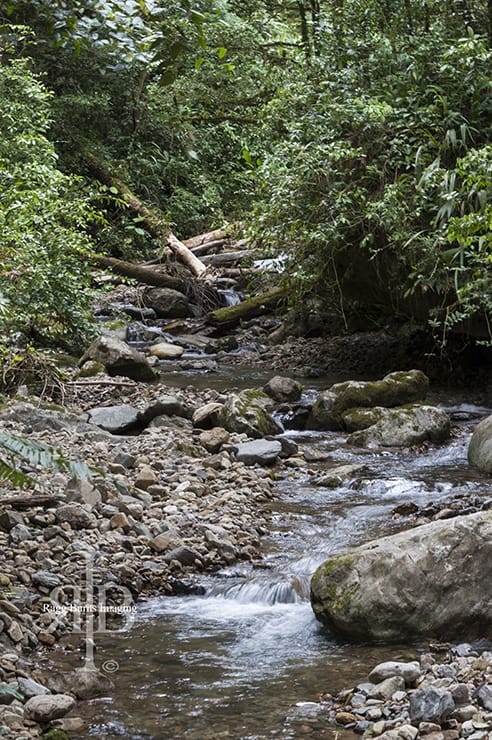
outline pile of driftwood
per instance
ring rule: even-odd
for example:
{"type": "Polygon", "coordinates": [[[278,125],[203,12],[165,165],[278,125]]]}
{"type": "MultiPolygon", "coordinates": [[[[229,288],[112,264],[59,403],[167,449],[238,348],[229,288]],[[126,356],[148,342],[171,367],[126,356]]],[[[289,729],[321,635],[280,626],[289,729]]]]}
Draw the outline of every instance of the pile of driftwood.
{"type": "Polygon", "coordinates": [[[250,318],[269,310],[285,297],[285,290],[280,288],[249,298],[234,306],[221,306],[222,300],[216,284],[219,277],[223,288],[225,280],[229,280],[231,285],[244,274],[242,264],[252,260],[247,240],[234,240],[232,230],[219,229],[182,241],[170,230],[164,216],[158,209],[149,207],[121,180],[111,174],[92,154],[86,153],[88,168],[99,181],[110,188],[133,214],[139,217],[141,226],[160,244],[161,250],[158,258],[142,264],[130,262],[111,257],[99,256],[94,259],[98,265],[123,276],[132,278],[145,285],[169,288],[181,292],[198,304],[206,308],[207,318],[214,324],[230,326],[242,319],[250,318]]]}

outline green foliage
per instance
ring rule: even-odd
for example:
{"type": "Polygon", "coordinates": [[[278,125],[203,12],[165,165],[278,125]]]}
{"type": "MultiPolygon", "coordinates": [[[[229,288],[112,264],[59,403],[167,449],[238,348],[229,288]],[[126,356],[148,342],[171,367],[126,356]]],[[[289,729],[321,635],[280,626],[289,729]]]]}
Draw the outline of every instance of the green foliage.
{"type": "Polygon", "coordinates": [[[53,146],[46,137],[51,96],[30,71],[28,61],[13,60],[0,65],[0,292],[2,296],[0,323],[3,333],[19,330],[42,341],[62,343],[67,347],[77,347],[87,337],[91,327],[88,315],[90,293],[87,265],[93,246],[84,229],[99,216],[92,208],[90,195],[85,191],[80,178],[64,175],[57,167],[57,159],[53,146]]]}
{"type": "Polygon", "coordinates": [[[458,18],[448,19],[449,7],[430,4],[404,3],[399,16],[390,11],[383,17],[378,14],[378,4],[344,3],[343,18],[328,11],[318,37],[319,51],[302,86],[295,80],[278,93],[268,107],[266,124],[278,142],[261,166],[261,201],[257,204],[254,229],[258,240],[290,255],[290,278],[293,283],[292,294],[300,302],[313,295],[333,304],[347,303],[347,287],[357,271],[364,273],[357,297],[363,303],[385,302],[394,306],[427,293],[429,305],[444,308],[434,314],[433,321],[448,328],[480,311],[490,315],[492,288],[490,226],[490,145],[492,104],[490,74],[492,55],[485,40],[472,30],[486,15],[484,2],[474,4],[465,37],[458,18]]]}
{"type": "Polygon", "coordinates": [[[25,463],[31,468],[42,468],[57,471],[68,471],[73,478],[91,479],[93,470],[81,461],[68,459],[60,450],[49,446],[0,431],[0,452],[4,455],[0,459],[0,479],[10,481],[15,487],[22,488],[29,485],[33,485],[34,481],[32,477],[19,468],[25,463]]]}

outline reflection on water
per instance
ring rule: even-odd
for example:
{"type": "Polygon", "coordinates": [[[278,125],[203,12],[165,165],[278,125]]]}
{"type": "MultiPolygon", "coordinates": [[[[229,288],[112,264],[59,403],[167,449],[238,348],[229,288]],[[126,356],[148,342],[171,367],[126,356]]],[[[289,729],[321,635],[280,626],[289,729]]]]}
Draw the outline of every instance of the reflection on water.
{"type": "Polygon", "coordinates": [[[245,564],[230,567],[216,576],[203,579],[206,595],[152,599],[140,605],[136,625],[127,633],[98,640],[98,664],[115,659],[121,667],[113,677],[115,688],[113,696],[88,702],[83,710],[90,721],[89,737],[109,737],[208,740],[224,737],[251,740],[266,738],[333,737],[333,730],[325,725],[322,709],[314,703],[321,692],[335,692],[366,677],[368,670],[383,659],[413,659],[419,646],[392,647],[340,644],[315,621],[308,599],[309,579],[315,569],[328,555],[408,526],[404,519],[392,519],[391,510],[404,501],[415,501],[420,505],[471,491],[490,496],[482,476],[470,470],[466,464],[467,434],[458,435],[448,446],[419,453],[404,451],[363,452],[348,448],[337,434],[295,435],[298,444],[316,449],[321,460],[327,454],[330,461],[310,464],[313,468],[348,462],[365,464],[364,475],[335,489],[311,485],[308,476],[294,481],[288,477],[278,483],[278,499],[274,506],[271,535],[263,542],[264,560],[261,568],[245,564]]]}

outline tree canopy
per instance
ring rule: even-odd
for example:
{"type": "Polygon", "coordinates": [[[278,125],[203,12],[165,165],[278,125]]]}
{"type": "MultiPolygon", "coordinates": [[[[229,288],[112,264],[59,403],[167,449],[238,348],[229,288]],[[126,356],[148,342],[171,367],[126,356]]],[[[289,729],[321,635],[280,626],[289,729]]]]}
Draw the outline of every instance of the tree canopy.
{"type": "Polygon", "coordinates": [[[62,0],[10,0],[0,12],[0,132],[1,223],[0,320],[9,331],[19,330],[42,341],[77,345],[88,330],[91,256],[100,253],[129,258],[152,253],[154,242],[112,190],[94,181],[86,153],[99,158],[147,203],[158,206],[180,238],[236,220],[246,224],[255,243],[264,250],[287,255],[289,291],[293,302],[314,301],[347,311],[370,306],[428,320],[445,333],[451,328],[467,330],[470,318],[486,327],[492,312],[491,283],[492,102],[491,79],[492,5],[484,0],[346,0],[267,2],[260,0],[174,0],[164,4],[148,0],[62,0]]]}

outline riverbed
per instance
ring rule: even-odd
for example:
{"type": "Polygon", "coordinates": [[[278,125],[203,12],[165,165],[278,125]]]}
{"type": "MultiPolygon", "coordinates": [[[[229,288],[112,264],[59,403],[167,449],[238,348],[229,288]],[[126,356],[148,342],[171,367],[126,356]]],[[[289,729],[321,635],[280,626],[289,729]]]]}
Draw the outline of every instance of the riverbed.
{"type": "Polygon", "coordinates": [[[486,477],[468,468],[466,454],[471,428],[490,410],[467,403],[469,399],[440,394],[431,399],[448,409],[453,419],[453,436],[446,445],[415,450],[359,450],[345,446],[345,438],[338,433],[286,432],[308,454],[310,471],[344,463],[364,464],[364,472],[336,489],[313,485],[312,478],[300,468],[286,469],[276,483],[271,511],[272,528],[262,542],[263,560],[258,564],[241,564],[201,578],[204,595],[153,598],[139,603],[133,625],[122,633],[97,637],[96,665],[110,667],[115,690],[108,696],[96,699],[79,706],[88,722],[87,737],[108,737],[209,740],[222,737],[249,740],[265,738],[334,737],[334,730],[324,720],[322,706],[315,702],[321,693],[334,692],[365,678],[370,668],[382,660],[392,658],[412,659],[426,645],[373,646],[340,643],[315,620],[309,602],[309,580],[316,567],[331,554],[416,524],[413,520],[393,513],[396,506],[409,501],[421,507],[431,503],[441,504],[460,496],[489,499],[492,490],[486,477]]]}

